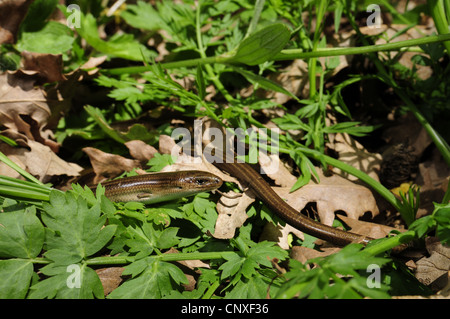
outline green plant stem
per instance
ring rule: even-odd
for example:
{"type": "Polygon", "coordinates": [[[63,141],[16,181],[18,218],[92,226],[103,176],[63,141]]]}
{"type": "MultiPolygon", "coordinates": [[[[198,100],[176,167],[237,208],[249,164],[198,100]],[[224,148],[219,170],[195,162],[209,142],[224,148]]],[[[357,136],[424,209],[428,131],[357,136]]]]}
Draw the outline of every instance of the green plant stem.
{"type": "MultiPolygon", "coordinates": [[[[235,253],[227,251],[225,252],[199,252],[185,253],[163,254],[151,256],[151,257],[160,259],[162,261],[168,262],[188,260],[203,260],[224,259],[228,256],[235,253]]],[[[86,263],[91,266],[96,265],[125,265],[130,263],[134,261],[134,257],[128,256],[109,256],[105,257],[97,257],[91,258],[86,260],[86,263]]]]}
{"type": "MultiPolygon", "coordinates": [[[[391,75],[387,71],[385,67],[381,61],[375,55],[371,55],[372,60],[378,70],[378,72],[382,77],[385,81],[387,85],[391,86],[396,94],[401,98],[411,112],[421,124],[427,132],[430,137],[440,152],[447,164],[450,165],[450,148],[448,144],[432,126],[419,110],[414,103],[401,87],[399,87],[391,75]]],[[[352,26],[356,31],[360,35],[365,47],[370,46],[364,36],[362,36],[357,26],[353,16],[348,12],[349,21],[352,26]]],[[[450,38],[450,34],[444,34],[446,35],[434,36],[443,38],[442,36],[450,38]]],[[[424,38],[416,39],[417,40],[424,41],[424,38]]]]}
{"type": "MultiPolygon", "coordinates": [[[[228,102],[232,102],[234,99],[228,92],[218,78],[210,64],[205,64],[205,69],[209,77],[216,87],[221,94],[225,97],[228,102]]],[[[197,39],[198,51],[202,59],[207,59],[207,58],[203,44],[201,33],[200,17],[201,7],[201,1],[198,1],[196,13],[196,35],[197,39]]]]}
{"type": "MultiPolygon", "coordinates": [[[[430,0],[427,2],[432,17],[434,21],[436,28],[441,35],[448,34],[450,30],[449,31],[448,17],[446,17],[446,12],[445,5],[443,0],[430,0]]],[[[450,41],[445,41],[444,45],[447,50],[447,54],[450,54],[450,41]]]]}
{"type": "Polygon", "coordinates": [[[376,256],[393,248],[398,246],[409,242],[415,238],[416,234],[414,231],[408,231],[395,236],[394,236],[376,243],[365,248],[363,252],[372,256],[376,256]]]}
{"type": "Polygon", "coordinates": [[[450,179],[447,186],[447,190],[443,198],[442,203],[445,204],[449,202],[450,202],[450,179]]]}
{"type": "Polygon", "coordinates": [[[218,280],[211,284],[211,285],[207,290],[202,297],[202,299],[210,299],[218,287],[220,286],[221,282],[218,280]]]}
{"type": "MultiPolygon", "coordinates": [[[[174,261],[193,260],[202,260],[225,259],[235,253],[228,251],[224,252],[198,252],[186,253],[166,254],[156,255],[151,257],[160,259],[161,261],[170,262],[174,261]]],[[[105,265],[126,265],[131,263],[136,259],[132,256],[104,256],[100,257],[95,257],[86,259],[86,264],[90,266],[105,265]]],[[[37,264],[49,264],[53,262],[47,258],[39,257],[28,259],[22,259],[37,264]]]]}
{"type": "Polygon", "coordinates": [[[0,153],[0,161],[1,161],[13,169],[27,179],[32,182],[39,185],[44,185],[42,182],[37,179],[32,175],[20,167],[15,163],[9,159],[6,155],[1,152],[0,153]]]}
{"type": "Polygon", "coordinates": [[[442,42],[450,40],[450,34],[444,34],[442,35],[437,35],[395,42],[383,44],[373,45],[368,44],[360,47],[338,48],[328,48],[318,49],[312,52],[305,52],[301,49],[290,49],[282,50],[279,54],[274,57],[274,60],[281,60],[302,59],[314,57],[324,57],[346,55],[351,55],[373,53],[381,51],[396,51],[406,47],[417,46],[433,43],[442,42]]]}
{"type": "Polygon", "coordinates": [[[263,7],[264,9],[265,0],[256,0],[254,12],[253,16],[246,33],[245,37],[247,37],[256,30],[256,27],[259,21],[263,7]]]}
{"type": "MultiPolygon", "coordinates": [[[[314,34],[312,53],[317,50],[320,40],[320,34],[321,34],[323,15],[324,17],[327,1],[325,0],[321,0],[317,10],[316,17],[317,17],[316,22],[316,26],[314,34]]],[[[310,91],[310,98],[313,99],[316,94],[316,73],[317,57],[312,57],[308,62],[309,77],[310,91]]]]}
{"type": "MultiPolygon", "coordinates": [[[[406,47],[416,46],[425,44],[436,43],[450,40],[450,34],[445,34],[441,35],[429,36],[421,38],[402,41],[391,43],[375,45],[368,45],[360,47],[342,48],[330,48],[320,49],[310,52],[305,52],[301,49],[289,49],[283,50],[277,55],[273,59],[277,61],[321,57],[363,54],[384,51],[395,51],[400,50],[406,47]]],[[[205,65],[215,63],[227,63],[232,58],[225,55],[221,56],[207,57],[165,63],[161,63],[161,66],[166,69],[170,69],[184,67],[196,67],[199,65],[205,65]]],[[[100,71],[110,75],[133,74],[146,72],[151,70],[151,66],[136,66],[130,67],[116,68],[100,71]]]]}

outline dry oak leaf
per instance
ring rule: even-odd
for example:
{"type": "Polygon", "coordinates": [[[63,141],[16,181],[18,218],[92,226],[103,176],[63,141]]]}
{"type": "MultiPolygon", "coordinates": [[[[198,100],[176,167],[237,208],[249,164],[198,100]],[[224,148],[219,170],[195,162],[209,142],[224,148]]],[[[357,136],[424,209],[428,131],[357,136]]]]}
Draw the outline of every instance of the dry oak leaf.
{"type": "Polygon", "coordinates": [[[212,236],[219,239],[229,239],[234,237],[235,230],[243,225],[248,216],[246,210],[250,204],[254,202],[255,198],[247,192],[243,193],[242,196],[231,191],[222,196],[220,200],[217,204],[217,210],[219,214],[215,226],[214,234],[212,236]]]}
{"type": "Polygon", "coordinates": [[[41,136],[43,127],[45,126],[51,113],[46,101],[43,91],[34,87],[35,79],[21,72],[14,73],[7,73],[0,75],[0,122],[3,126],[12,130],[23,134],[29,139],[38,140],[41,136]],[[34,121],[38,129],[33,129],[30,122],[34,121]],[[30,118],[32,121],[26,119],[30,118]],[[37,134],[40,136],[35,136],[37,134]]]}
{"type": "MultiPolygon", "coordinates": [[[[269,79],[279,84],[284,88],[296,96],[307,96],[309,91],[309,84],[308,65],[305,61],[300,59],[296,59],[289,65],[285,68],[279,71],[281,72],[270,75],[269,79]]],[[[269,92],[265,90],[262,90],[257,92],[259,95],[263,95],[264,97],[272,100],[279,104],[283,104],[292,99],[291,97],[281,93],[273,91],[269,92]]],[[[262,110],[266,112],[270,110],[262,110]]]]}
{"type": "Polygon", "coordinates": [[[350,227],[352,232],[359,234],[364,235],[371,238],[382,238],[388,236],[393,230],[402,232],[406,230],[400,229],[380,224],[363,221],[357,219],[353,219],[342,215],[338,215],[338,218],[343,221],[346,225],[350,227]]]}
{"type": "MultiPolygon", "coordinates": [[[[332,143],[329,143],[328,146],[334,149],[339,155],[339,160],[347,164],[352,166],[365,173],[379,182],[378,172],[379,172],[382,159],[381,155],[377,153],[370,153],[359,143],[346,133],[342,134],[337,132],[332,139],[332,143]]],[[[333,172],[352,181],[357,181],[357,178],[335,167],[334,166],[333,172]]]]}
{"type": "Polygon", "coordinates": [[[277,242],[278,246],[279,246],[283,249],[289,249],[290,247],[289,241],[290,243],[289,235],[291,234],[304,241],[304,234],[303,232],[288,224],[286,224],[283,226],[279,224],[275,225],[271,223],[267,223],[264,227],[264,229],[259,239],[261,241],[265,240],[268,241],[277,242]]]}
{"type": "Polygon", "coordinates": [[[437,238],[430,237],[426,239],[426,248],[430,256],[428,257],[424,257],[416,262],[417,267],[416,270],[416,278],[425,285],[430,286],[434,290],[438,290],[442,289],[448,285],[448,277],[447,275],[450,269],[450,247],[442,244],[440,242],[437,238]]]}
{"type": "Polygon", "coordinates": [[[341,249],[336,247],[332,248],[328,248],[322,249],[325,251],[319,251],[315,249],[310,248],[301,246],[293,246],[292,249],[290,253],[290,257],[293,259],[300,261],[302,263],[304,263],[314,258],[321,257],[325,257],[335,253],[339,251],[341,249]]]}
{"type": "Polygon", "coordinates": [[[38,177],[41,181],[46,182],[53,176],[65,175],[70,176],[78,176],[82,169],[79,165],[65,161],[59,157],[47,146],[32,140],[26,140],[26,147],[11,147],[5,144],[0,144],[0,149],[4,154],[13,159],[16,164],[25,169],[31,174],[38,177]]]}
{"type": "Polygon", "coordinates": [[[290,188],[284,187],[273,187],[274,191],[290,205],[297,210],[304,208],[307,203],[315,202],[320,220],[323,224],[332,225],[335,217],[334,213],[338,211],[344,211],[349,218],[357,219],[367,212],[371,212],[372,216],[376,216],[379,212],[375,198],[370,190],[366,187],[354,183],[336,175],[328,177],[324,176],[321,170],[317,169],[320,180],[318,184],[312,181],[294,192],[290,192],[290,188]]]}
{"type": "Polygon", "coordinates": [[[107,179],[119,176],[121,174],[125,171],[130,171],[136,168],[140,167],[139,161],[125,158],[121,156],[107,153],[91,147],[87,147],[82,149],[89,157],[94,171],[96,173],[96,177],[94,179],[94,183],[97,184],[107,179]]]}
{"type": "Polygon", "coordinates": [[[125,141],[125,145],[128,149],[131,156],[136,159],[145,164],[152,158],[153,158],[156,153],[158,153],[157,149],[150,145],[140,140],[134,140],[126,142],[125,141]]]}

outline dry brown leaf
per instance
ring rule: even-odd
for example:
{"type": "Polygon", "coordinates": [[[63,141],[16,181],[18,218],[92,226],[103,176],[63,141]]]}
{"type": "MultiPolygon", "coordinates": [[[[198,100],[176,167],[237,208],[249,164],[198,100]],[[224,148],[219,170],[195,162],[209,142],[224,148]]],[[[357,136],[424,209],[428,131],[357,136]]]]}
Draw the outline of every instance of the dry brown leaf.
{"type": "Polygon", "coordinates": [[[330,248],[323,251],[319,251],[315,249],[305,247],[301,246],[294,246],[291,251],[290,254],[291,258],[292,258],[301,262],[304,263],[309,260],[315,258],[319,257],[323,257],[331,255],[339,251],[339,248],[330,248]]]}
{"type": "Polygon", "coordinates": [[[371,212],[372,216],[376,216],[379,212],[375,199],[371,191],[365,187],[351,182],[339,176],[335,175],[328,177],[324,176],[320,169],[317,169],[320,179],[319,185],[311,181],[311,182],[294,192],[290,192],[290,188],[282,187],[274,187],[275,192],[289,204],[297,210],[304,208],[307,203],[315,202],[317,206],[317,210],[321,222],[327,225],[332,225],[336,211],[342,211],[346,213],[349,218],[357,219],[367,212],[371,212]]]}
{"type": "MultiPolygon", "coordinates": [[[[365,173],[379,182],[378,174],[382,158],[380,154],[368,152],[362,145],[346,133],[343,134],[339,133],[332,138],[332,142],[327,145],[333,149],[339,154],[339,160],[365,173]]],[[[341,176],[352,181],[356,181],[359,179],[335,167],[333,167],[332,171],[341,176]]]]}
{"type": "Polygon", "coordinates": [[[448,285],[448,273],[450,269],[450,247],[441,244],[437,238],[428,237],[430,238],[426,238],[426,246],[427,250],[430,255],[429,257],[424,257],[416,262],[417,267],[416,272],[416,278],[425,285],[429,286],[436,291],[442,289],[448,285]]]}
{"type": "Polygon", "coordinates": [[[107,58],[106,54],[105,56],[94,57],[90,57],[89,60],[80,67],[81,70],[86,70],[89,75],[95,74],[100,69],[96,68],[103,63],[107,58]]]}
{"type": "Polygon", "coordinates": [[[231,182],[237,182],[237,180],[229,175],[224,173],[206,160],[203,155],[201,158],[197,157],[193,157],[189,155],[182,152],[182,148],[178,145],[175,142],[171,137],[165,135],[161,135],[159,141],[159,149],[162,154],[171,154],[172,156],[176,156],[176,162],[173,164],[162,169],[162,172],[176,171],[187,170],[197,170],[206,171],[214,174],[219,177],[224,181],[231,182]]]}
{"type": "Polygon", "coordinates": [[[123,281],[121,276],[124,269],[124,267],[110,267],[106,268],[100,268],[95,270],[102,284],[105,296],[107,295],[119,286],[122,281],[123,281]]]}
{"type": "Polygon", "coordinates": [[[250,204],[256,200],[247,193],[240,195],[231,191],[221,197],[220,201],[217,204],[217,210],[219,214],[216,223],[213,237],[220,239],[229,239],[234,237],[236,228],[240,228],[244,223],[248,216],[246,210],[250,204]]]}
{"type": "Polygon", "coordinates": [[[434,148],[432,156],[426,161],[419,164],[419,173],[415,183],[420,185],[420,206],[417,215],[419,217],[433,213],[435,202],[441,202],[444,195],[447,190],[450,177],[450,168],[438,150],[434,148]]]}
{"type": "Polygon", "coordinates": [[[15,43],[18,30],[23,19],[27,13],[29,5],[35,0],[4,0],[0,2],[0,44],[7,43],[15,43]]]}
{"type": "Polygon", "coordinates": [[[304,241],[304,233],[288,224],[282,226],[279,224],[275,225],[271,223],[267,223],[265,226],[260,238],[261,241],[265,240],[275,242],[283,249],[290,249],[289,240],[289,235],[291,234],[304,241]]]}
{"type": "Polygon", "coordinates": [[[119,176],[121,174],[125,171],[130,171],[136,168],[140,167],[139,161],[125,158],[119,155],[109,154],[91,147],[87,147],[82,149],[89,157],[94,171],[96,173],[96,177],[94,179],[95,184],[99,183],[107,179],[119,176]]]}
{"type": "Polygon", "coordinates": [[[23,51],[21,54],[23,58],[23,70],[30,70],[38,72],[39,77],[42,83],[48,83],[52,82],[63,81],[67,79],[63,74],[63,68],[62,55],[58,55],[38,53],[33,52],[23,51]]]}
{"type": "Polygon", "coordinates": [[[125,143],[125,145],[128,149],[131,156],[136,159],[145,164],[152,158],[153,158],[156,153],[158,153],[158,151],[152,146],[140,140],[133,140],[125,143]]]}
{"type": "Polygon", "coordinates": [[[274,154],[272,155],[268,155],[261,152],[259,154],[259,161],[262,171],[269,177],[273,180],[275,184],[284,187],[292,187],[295,183],[297,179],[284,165],[280,160],[279,157],[274,154]]]}
{"type": "MultiPolygon", "coordinates": [[[[330,177],[326,177],[318,170],[321,182],[319,185],[311,182],[294,192],[290,192],[292,185],[288,187],[273,187],[273,190],[292,207],[299,212],[309,203],[316,202],[318,213],[321,222],[327,225],[332,225],[334,220],[336,211],[344,211],[350,218],[357,219],[367,212],[371,212],[374,217],[379,213],[375,198],[370,190],[363,186],[355,184],[343,178],[336,175],[330,177]]],[[[226,205],[232,207],[231,212],[225,210],[220,220],[220,232],[218,232],[216,224],[216,233],[221,236],[229,236],[224,238],[231,238],[235,231],[235,227],[240,227],[245,220],[243,217],[247,208],[252,203],[244,198],[235,198],[233,205],[226,205]]],[[[279,226],[271,232],[264,234],[265,238],[270,238],[277,241],[281,247],[288,248],[288,233],[294,233],[298,238],[303,238],[301,232],[288,225],[284,228],[279,226]]],[[[277,179],[276,173],[273,173],[273,178],[277,179]]],[[[221,200],[230,201],[222,196],[221,200]]],[[[247,196],[254,197],[249,189],[250,194],[247,196]]],[[[286,175],[286,172],[281,172],[282,176],[286,175]]]]}
{"type": "Polygon", "coordinates": [[[383,238],[389,235],[391,231],[405,231],[400,229],[380,224],[373,223],[359,220],[350,218],[342,215],[338,215],[338,218],[344,222],[348,226],[351,228],[351,232],[367,236],[373,238],[383,238]]]}
{"type": "MultiPolygon", "coordinates": [[[[26,147],[11,147],[3,143],[0,144],[0,150],[14,161],[18,165],[26,170],[31,174],[38,177],[42,182],[48,182],[52,176],[66,175],[69,176],[78,176],[82,169],[79,165],[67,162],[63,160],[59,157],[47,146],[32,140],[27,140],[22,143],[26,144],[26,147]]],[[[12,177],[17,177],[15,173],[12,177]]]]}
{"type": "MultiPolygon", "coordinates": [[[[279,84],[284,88],[296,96],[307,96],[309,89],[309,83],[308,66],[306,61],[299,59],[295,59],[290,65],[276,73],[270,75],[269,79],[279,84]]],[[[285,94],[273,91],[262,90],[257,93],[274,101],[279,104],[283,104],[292,99],[292,98],[285,94]]]]}
{"type": "Polygon", "coordinates": [[[5,127],[22,134],[29,139],[36,140],[43,139],[43,128],[46,124],[51,112],[47,104],[43,91],[34,87],[36,78],[20,72],[13,73],[7,73],[0,75],[0,122],[5,127]]]}

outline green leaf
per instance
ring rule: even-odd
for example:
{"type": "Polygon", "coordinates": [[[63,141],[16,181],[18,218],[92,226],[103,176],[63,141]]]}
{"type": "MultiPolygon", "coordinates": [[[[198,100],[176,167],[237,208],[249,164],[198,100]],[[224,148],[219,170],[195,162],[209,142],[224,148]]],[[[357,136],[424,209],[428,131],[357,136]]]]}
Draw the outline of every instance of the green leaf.
{"type": "Polygon", "coordinates": [[[143,298],[158,299],[168,295],[181,284],[185,284],[188,282],[186,277],[180,269],[171,263],[163,262],[156,258],[151,257],[147,257],[134,262],[125,268],[123,275],[131,275],[133,278],[127,281],[113,291],[108,297],[114,299],[118,298],[123,299],[141,299],[143,298]]]}
{"type": "Polygon", "coordinates": [[[76,197],[74,193],[69,191],[65,193],[56,191],[52,191],[50,195],[50,203],[44,203],[43,208],[42,220],[48,228],[46,239],[48,249],[48,253],[52,254],[51,250],[55,249],[68,251],[72,255],[78,255],[82,259],[94,254],[106,245],[114,234],[116,227],[115,225],[104,226],[106,220],[106,216],[101,216],[100,204],[98,203],[89,208],[86,200],[80,196],[76,197]]]}
{"type": "Polygon", "coordinates": [[[31,258],[38,256],[42,249],[45,235],[43,226],[39,220],[35,215],[35,207],[34,207],[20,211],[10,212],[5,212],[0,214],[0,257],[8,257],[31,258]]]}
{"type": "Polygon", "coordinates": [[[130,247],[130,252],[139,252],[136,256],[137,259],[150,255],[154,250],[157,246],[158,234],[151,223],[145,223],[140,227],[136,227],[128,226],[127,230],[131,238],[125,242],[128,247],[130,247]]]}
{"type": "Polygon", "coordinates": [[[8,260],[0,260],[0,299],[22,299],[26,297],[33,273],[33,265],[31,261],[23,260],[10,259],[8,260]]]}
{"type": "Polygon", "coordinates": [[[197,66],[197,71],[196,82],[199,95],[200,99],[203,101],[206,95],[206,85],[205,80],[203,74],[202,66],[200,65],[197,66]]]}
{"type": "Polygon", "coordinates": [[[240,270],[241,266],[245,261],[245,258],[244,258],[240,256],[236,253],[228,255],[227,254],[226,260],[228,260],[219,267],[219,269],[223,271],[222,272],[221,277],[222,279],[230,277],[234,275],[240,270]]]}
{"type": "Polygon", "coordinates": [[[251,278],[257,274],[257,270],[261,269],[261,266],[271,267],[271,260],[274,259],[284,260],[289,255],[286,251],[275,245],[275,243],[263,241],[250,248],[243,257],[242,257],[236,253],[230,255],[226,257],[226,262],[222,264],[219,268],[222,272],[221,278],[224,279],[235,275],[235,277],[231,284],[237,283],[242,278],[241,275],[248,279],[251,278]]]}
{"type": "Polygon", "coordinates": [[[303,130],[307,131],[311,128],[299,118],[299,117],[292,114],[286,114],[282,117],[276,118],[273,119],[273,122],[283,130],[303,130]]]}
{"type": "Polygon", "coordinates": [[[137,123],[135,124],[134,124],[129,128],[128,132],[124,133],[123,136],[127,138],[129,140],[140,140],[145,142],[149,144],[152,144],[156,142],[157,138],[157,133],[155,132],[149,132],[147,128],[144,125],[137,123]]]}
{"type": "Polygon", "coordinates": [[[53,54],[55,55],[64,53],[71,49],[74,39],[73,33],[70,28],[60,23],[53,21],[48,21],[40,30],[26,31],[21,32],[17,45],[18,51],[28,51],[32,52],[53,54]]]}
{"type": "Polygon", "coordinates": [[[174,227],[170,227],[170,228],[165,229],[160,235],[157,242],[157,247],[160,249],[167,249],[172,247],[178,244],[179,243],[179,239],[177,236],[178,228],[174,227]]]}
{"type": "Polygon", "coordinates": [[[448,204],[435,204],[436,210],[433,215],[435,220],[437,221],[437,225],[436,232],[439,239],[443,244],[449,244],[450,242],[450,203],[446,203],[448,204]]]}
{"type": "Polygon", "coordinates": [[[290,30],[283,24],[272,24],[252,34],[243,40],[236,50],[236,52],[228,62],[237,63],[243,63],[249,65],[257,65],[269,60],[281,51],[289,41],[290,37],[290,30]]]}
{"type": "Polygon", "coordinates": [[[108,41],[105,41],[100,38],[96,21],[92,14],[81,15],[80,22],[81,20],[81,27],[76,29],[80,36],[84,38],[88,44],[98,51],[109,55],[135,61],[143,61],[143,56],[147,60],[152,57],[155,57],[155,53],[151,51],[134,39],[132,35],[128,34],[124,34],[114,37],[108,41]]]}
{"type": "MultiPolygon", "coordinates": [[[[231,291],[226,294],[225,299],[263,299],[267,298],[268,288],[271,283],[270,279],[258,274],[249,278],[242,278],[231,291]]],[[[271,285],[271,292],[274,293],[271,285]]]]}
{"type": "Polygon", "coordinates": [[[269,91],[275,91],[286,95],[297,100],[299,99],[293,94],[282,86],[275,82],[262,76],[253,73],[243,69],[236,67],[232,66],[233,70],[239,73],[245,77],[249,82],[253,84],[257,84],[261,87],[269,91]]]}
{"type": "Polygon", "coordinates": [[[127,10],[121,12],[121,17],[129,24],[135,28],[143,29],[148,30],[158,30],[162,28],[165,24],[161,18],[159,13],[153,8],[151,4],[142,1],[138,1],[136,5],[127,5],[127,10]]]}
{"type": "Polygon", "coordinates": [[[358,244],[352,244],[346,246],[338,253],[331,255],[327,258],[325,262],[327,266],[332,268],[334,272],[344,275],[355,275],[357,270],[366,270],[368,266],[372,264],[376,264],[381,267],[381,266],[389,261],[389,259],[378,257],[369,256],[362,251],[360,252],[362,245],[358,244]]]}
{"type": "Polygon", "coordinates": [[[428,215],[430,216],[425,216],[418,219],[413,222],[409,227],[409,229],[415,231],[417,235],[417,237],[421,238],[435,227],[436,227],[436,222],[432,215],[428,215]]]}
{"type": "Polygon", "coordinates": [[[59,267],[55,275],[41,281],[31,287],[31,292],[29,297],[33,299],[53,298],[62,299],[81,299],[102,298],[104,297],[103,287],[99,278],[95,271],[86,265],[74,264],[67,267],[59,267]]]}
{"type": "Polygon", "coordinates": [[[72,48],[72,46],[74,39],[73,32],[64,24],[53,21],[48,21],[48,19],[55,9],[58,2],[57,0],[37,0],[32,3],[24,20],[21,25],[18,36],[17,47],[19,51],[26,51],[42,53],[59,54],[64,53],[72,48]]]}
{"type": "Polygon", "coordinates": [[[325,128],[322,130],[326,133],[335,133],[344,132],[354,136],[364,136],[373,131],[376,127],[374,126],[356,126],[360,124],[359,122],[342,122],[325,128]]]}
{"type": "Polygon", "coordinates": [[[149,171],[153,172],[157,172],[161,171],[164,167],[171,165],[175,162],[175,159],[169,154],[163,154],[155,153],[153,158],[152,158],[148,161],[147,165],[151,166],[150,170],[149,171]]]}
{"type": "Polygon", "coordinates": [[[88,113],[94,120],[99,126],[102,130],[103,132],[116,141],[123,144],[124,143],[129,140],[125,137],[125,136],[111,127],[107,122],[100,110],[100,109],[88,105],[84,107],[86,108],[85,109],[88,113]]]}

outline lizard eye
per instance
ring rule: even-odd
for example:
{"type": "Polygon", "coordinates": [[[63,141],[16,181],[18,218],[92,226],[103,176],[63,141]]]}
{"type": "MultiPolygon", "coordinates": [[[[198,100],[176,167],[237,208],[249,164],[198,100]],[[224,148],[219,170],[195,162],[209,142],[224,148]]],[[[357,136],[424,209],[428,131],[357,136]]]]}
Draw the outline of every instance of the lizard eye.
{"type": "Polygon", "coordinates": [[[198,185],[204,185],[208,183],[208,180],[206,179],[197,179],[196,182],[198,185]]]}

